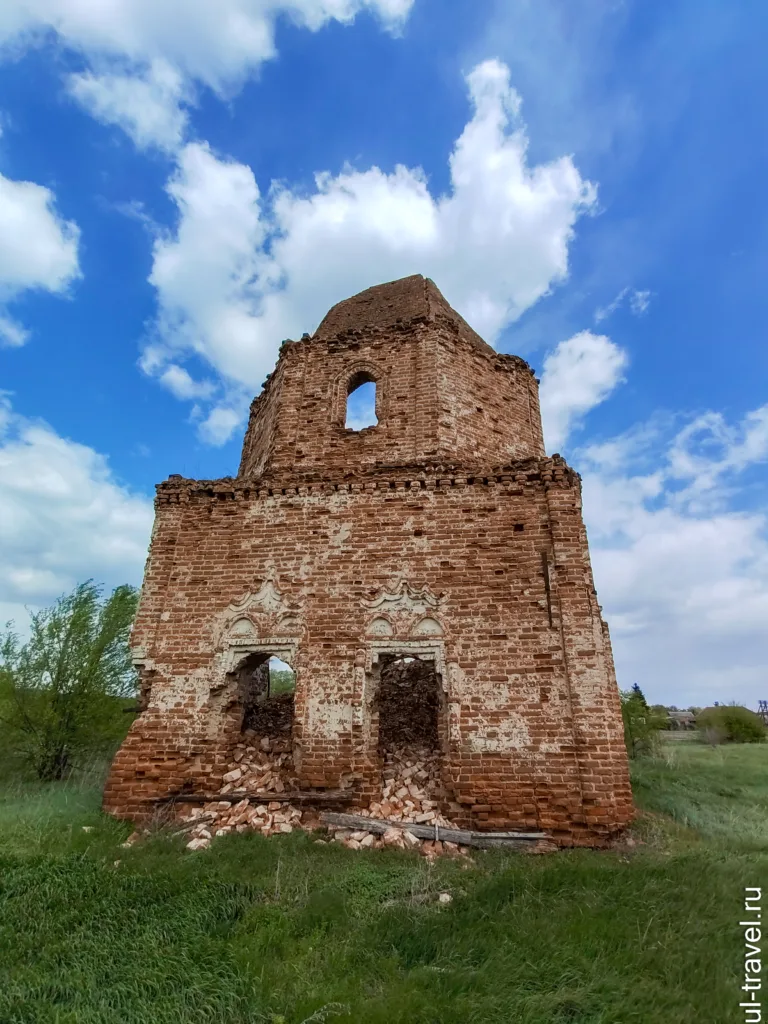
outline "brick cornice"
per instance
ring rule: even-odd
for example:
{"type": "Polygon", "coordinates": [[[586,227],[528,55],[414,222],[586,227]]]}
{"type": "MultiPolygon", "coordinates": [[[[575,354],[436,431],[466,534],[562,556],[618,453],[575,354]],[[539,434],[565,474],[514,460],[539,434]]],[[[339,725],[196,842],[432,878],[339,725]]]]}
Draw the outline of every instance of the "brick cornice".
{"type": "Polygon", "coordinates": [[[413,490],[442,490],[454,487],[533,486],[564,488],[580,487],[580,477],[559,454],[551,457],[526,459],[495,467],[421,464],[404,464],[382,465],[345,473],[341,471],[325,473],[313,472],[247,477],[228,477],[212,480],[197,480],[174,475],[156,486],[158,504],[182,502],[192,497],[231,500],[267,495],[372,491],[413,490]]]}

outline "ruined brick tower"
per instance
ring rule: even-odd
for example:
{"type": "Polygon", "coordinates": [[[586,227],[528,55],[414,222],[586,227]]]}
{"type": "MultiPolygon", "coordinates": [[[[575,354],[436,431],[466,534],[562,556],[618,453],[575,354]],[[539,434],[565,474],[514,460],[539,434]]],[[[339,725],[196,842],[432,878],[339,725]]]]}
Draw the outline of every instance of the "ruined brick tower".
{"type": "Polygon", "coordinates": [[[408,700],[383,699],[383,679],[394,658],[410,658],[435,688],[418,706],[429,707],[447,808],[455,822],[478,829],[528,827],[546,830],[561,844],[599,844],[630,821],[632,808],[620,709],[608,631],[596,599],[581,508],[579,477],[560,456],[545,456],[536,377],[521,358],[496,352],[450,307],[431,280],[416,276],[369,289],[331,308],[313,336],[283,343],[276,368],[253,403],[238,475],[208,482],[171,477],[157,488],[155,523],[132,643],[141,678],[142,710],[115,759],[104,796],[105,808],[118,816],[141,817],[168,794],[215,792],[255,702],[267,707],[264,673],[270,655],[289,662],[297,675],[289,728],[297,777],[304,792],[344,788],[362,798],[376,791],[382,763],[382,739],[408,700]],[[345,428],[346,398],[363,382],[375,383],[377,424],[358,431],[345,428]]]}

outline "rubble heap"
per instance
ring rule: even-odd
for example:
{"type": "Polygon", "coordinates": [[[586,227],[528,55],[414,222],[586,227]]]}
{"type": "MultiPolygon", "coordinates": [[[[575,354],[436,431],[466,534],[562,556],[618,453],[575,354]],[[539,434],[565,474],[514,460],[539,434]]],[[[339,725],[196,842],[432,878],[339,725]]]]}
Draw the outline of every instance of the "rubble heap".
{"type": "MultiPolygon", "coordinates": [[[[311,831],[322,827],[317,810],[297,807],[284,798],[269,800],[268,795],[278,797],[295,791],[297,787],[289,739],[245,733],[246,742],[235,748],[233,761],[224,776],[219,796],[229,796],[229,800],[211,801],[188,812],[182,820],[192,824],[188,849],[206,849],[213,837],[250,830],[267,835],[292,832],[296,827],[311,831]],[[232,803],[234,795],[242,798],[232,803]]],[[[455,827],[439,810],[445,796],[440,776],[438,755],[430,748],[407,746],[384,754],[381,794],[366,807],[356,810],[361,816],[407,823],[455,827]]],[[[399,828],[393,827],[382,834],[328,825],[332,840],[352,849],[394,847],[419,850],[426,856],[466,853],[466,848],[438,840],[422,840],[399,828]]]]}
{"type": "Polygon", "coordinates": [[[294,770],[290,736],[278,737],[267,735],[261,736],[248,732],[244,736],[245,742],[235,748],[233,761],[224,775],[220,795],[243,791],[244,795],[270,792],[278,794],[297,789],[298,783],[294,770]]]}
{"type": "MultiPolygon", "coordinates": [[[[368,807],[358,812],[361,816],[394,821],[456,828],[441,812],[440,807],[446,796],[440,776],[439,756],[431,747],[402,746],[386,752],[384,756],[381,797],[371,802],[368,807]]],[[[424,856],[433,857],[443,853],[456,854],[468,852],[466,847],[439,840],[423,840],[402,829],[394,827],[380,836],[368,831],[328,826],[334,840],[352,849],[393,846],[405,849],[419,849],[424,856]]]]}

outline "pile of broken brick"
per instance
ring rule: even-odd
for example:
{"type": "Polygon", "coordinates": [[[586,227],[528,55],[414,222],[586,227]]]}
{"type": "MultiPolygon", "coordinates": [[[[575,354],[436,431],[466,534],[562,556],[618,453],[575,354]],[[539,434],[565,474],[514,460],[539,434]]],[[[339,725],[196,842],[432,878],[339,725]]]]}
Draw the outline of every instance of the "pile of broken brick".
{"type": "Polygon", "coordinates": [[[298,786],[298,781],[293,773],[293,762],[290,739],[286,738],[265,737],[254,739],[254,745],[239,744],[234,750],[234,760],[223,777],[220,795],[224,796],[235,790],[250,793],[273,792],[279,795],[298,786]]]}
{"type": "Polygon", "coordinates": [[[297,828],[312,831],[324,828],[329,838],[317,838],[318,843],[335,842],[354,850],[392,847],[417,850],[430,860],[440,855],[467,856],[469,848],[437,839],[437,827],[456,828],[439,810],[444,797],[439,772],[439,759],[433,751],[411,747],[401,748],[384,754],[381,795],[366,807],[355,809],[359,816],[404,824],[413,823],[436,827],[435,839],[421,839],[396,824],[382,833],[321,823],[317,810],[300,808],[283,799],[267,800],[267,795],[279,796],[293,792],[297,787],[289,740],[264,737],[235,749],[233,763],[224,775],[220,796],[239,795],[240,800],[213,800],[188,812],[183,818],[189,837],[188,850],[206,849],[213,838],[234,832],[257,831],[266,836],[291,832],[297,828]]]}

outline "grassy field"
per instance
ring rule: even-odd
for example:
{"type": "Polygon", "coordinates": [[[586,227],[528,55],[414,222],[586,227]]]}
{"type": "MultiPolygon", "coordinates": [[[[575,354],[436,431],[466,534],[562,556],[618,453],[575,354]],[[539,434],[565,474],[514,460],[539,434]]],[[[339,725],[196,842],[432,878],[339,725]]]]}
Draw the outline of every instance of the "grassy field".
{"type": "Polygon", "coordinates": [[[664,1024],[743,1021],[738,1006],[743,963],[742,906],[744,888],[768,880],[768,745],[710,748],[694,743],[666,744],[664,757],[635,765],[636,798],[643,812],[633,830],[637,845],[621,852],[573,851],[538,857],[491,852],[477,855],[468,869],[446,859],[430,867],[418,856],[389,851],[355,853],[296,834],[267,840],[257,835],[226,836],[204,853],[187,854],[181,842],[161,835],[126,850],[119,846],[131,829],[99,814],[99,777],[47,787],[7,780],[0,794],[0,1023],[5,1024],[295,1024],[326,1021],[336,1024],[664,1024]],[[454,896],[450,905],[437,903],[440,891],[454,896]]]}

